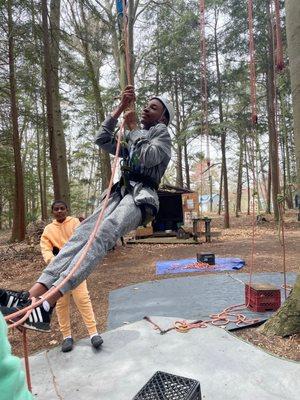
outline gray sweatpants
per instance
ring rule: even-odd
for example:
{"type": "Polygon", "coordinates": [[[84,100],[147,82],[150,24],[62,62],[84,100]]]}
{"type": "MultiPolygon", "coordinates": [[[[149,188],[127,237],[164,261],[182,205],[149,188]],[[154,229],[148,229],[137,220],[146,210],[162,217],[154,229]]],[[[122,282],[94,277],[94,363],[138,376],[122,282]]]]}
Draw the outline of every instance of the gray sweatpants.
{"type": "MultiPolygon", "coordinates": [[[[73,276],[60,290],[63,294],[73,289],[83,281],[101,261],[109,250],[113,247],[119,238],[132,230],[136,229],[140,225],[142,218],[142,214],[140,208],[135,204],[131,194],[127,194],[122,198],[118,192],[114,192],[109,200],[102,223],[89,250],[78,269],[73,276]]],[[[69,241],[65,244],[59,253],[45,269],[37,282],[41,283],[49,289],[52,286],[57,286],[68,274],[82,253],[92,231],[101,210],[102,203],[89,218],[83,221],[69,241]]]]}

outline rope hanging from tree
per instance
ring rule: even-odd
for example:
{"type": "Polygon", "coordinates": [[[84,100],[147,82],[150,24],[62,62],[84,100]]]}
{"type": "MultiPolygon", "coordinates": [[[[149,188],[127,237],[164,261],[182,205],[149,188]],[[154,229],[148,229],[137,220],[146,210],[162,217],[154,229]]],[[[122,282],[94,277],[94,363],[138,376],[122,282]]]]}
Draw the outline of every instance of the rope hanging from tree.
{"type": "MultiPolygon", "coordinates": [[[[206,150],[205,159],[208,172],[208,177],[210,189],[210,196],[212,196],[211,189],[211,172],[210,168],[211,164],[210,155],[210,140],[209,136],[208,113],[208,94],[207,71],[207,59],[206,42],[205,23],[206,25],[205,16],[205,0],[199,0],[199,23],[200,45],[200,71],[201,93],[202,119],[200,141],[200,153],[202,156],[203,150],[203,135],[206,139],[206,150]]],[[[202,208],[203,184],[203,175],[206,171],[203,171],[203,163],[200,159],[200,188],[201,208],[200,210],[202,218],[203,211],[202,208]]],[[[210,198],[210,207],[212,207],[212,198],[210,198]]]]}
{"type": "Polygon", "coordinates": [[[250,77],[250,85],[251,107],[251,113],[252,111],[251,118],[253,125],[257,124],[258,117],[257,116],[257,111],[256,88],[256,83],[255,60],[255,49],[254,45],[253,22],[253,0],[248,0],[248,15],[249,37],[249,55],[250,61],[249,59],[250,77]]]}
{"type": "Polygon", "coordinates": [[[199,17],[200,39],[200,44],[201,60],[200,67],[201,81],[201,85],[202,91],[201,91],[203,115],[204,125],[203,123],[204,129],[204,134],[206,138],[206,157],[207,167],[211,166],[210,165],[210,156],[209,137],[208,114],[208,96],[207,73],[207,56],[206,47],[205,24],[205,0],[199,0],[199,7],[200,13],[199,17]]]}

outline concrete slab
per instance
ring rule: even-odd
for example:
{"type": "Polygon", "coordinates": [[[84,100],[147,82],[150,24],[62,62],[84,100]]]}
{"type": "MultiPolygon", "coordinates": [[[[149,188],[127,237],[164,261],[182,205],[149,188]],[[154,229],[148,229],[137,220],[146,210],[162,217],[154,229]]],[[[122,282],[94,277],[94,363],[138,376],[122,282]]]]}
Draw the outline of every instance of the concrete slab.
{"type": "MultiPolygon", "coordinates": [[[[87,338],[79,341],[71,353],[63,354],[58,348],[30,357],[32,376],[33,392],[38,400],[130,400],[153,375],[158,370],[198,380],[201,383],[202,400],[276,400],[298,400],[300,391],[300,363],[291,362],[274,357],[253,346],[238,339],[222,329],[215,327],[191,330],[187,335],[172,331],[163,336],[157,333],[147,321],[140,321],[103,334],[104,342],[102,350],[96,353],[91,348],[87,338]]],[[[174,322],[175,318],[150,317],[163,327],[168,327],[174,322]]]]}
{"type": "MultiPolygon", "coordinates": [[[[170,317],[178,316],[182,319],[206,319],[211,313],[219,313],[225,308],[231,305],[244,303],[244,286],[243,282],[249,282],[249,274],[245,274],[233,272],[229,274],[223,274],[223,273],[166,279],[162,280],[145,282],[118,289],[110,292],[109,299],[109,313],[107,326],[109,330],[122,326],[125,322],[130,323],[140,320],[146,315],[154,315],[170,317]]],[[[271,283],[280,288],[283,282],[283,275],[280,273],[261,273],[253,275],[253,282],[271,283]]],[[[259,313],[254,313],[246,309],[243,314],[250,317],[268,318],[273,312],[259,313]]],[[[296,273],[289,273],[287,276],[287,283],[294,284],[296,277],[296,273]]],[[[226,327],[232,329],[235,325],[230,324],[226,327]]]]}

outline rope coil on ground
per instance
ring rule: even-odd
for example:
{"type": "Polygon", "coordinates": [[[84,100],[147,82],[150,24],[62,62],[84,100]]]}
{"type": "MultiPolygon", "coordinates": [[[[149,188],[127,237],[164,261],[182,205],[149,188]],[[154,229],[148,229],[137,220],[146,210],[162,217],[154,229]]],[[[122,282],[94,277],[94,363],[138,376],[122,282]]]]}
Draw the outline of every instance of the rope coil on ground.
{"type": "Polygon", "coordinates": [[[173,326],[165,330],[164,330],[147,316],[144,317],[145,320],[152,324],[155,330],[159,330],[161,334],[165,334],[170,331],[174,330],[180,333],[186,333],[192,329],[207,328],[210,324],[219,327],[224,327],[230,323],[235,323],[238,327],[242,324],[249,325],[254,324],[260,321],[260,318],[248,318],[244,315],[238,312],[246,308],[246,304],[238,304],[226,308],[219,313],[215,314],[210,314],[209,319],[203,320],[198,320],[190,322],[185,320],[178,320],[174,322],[173,326]]]}

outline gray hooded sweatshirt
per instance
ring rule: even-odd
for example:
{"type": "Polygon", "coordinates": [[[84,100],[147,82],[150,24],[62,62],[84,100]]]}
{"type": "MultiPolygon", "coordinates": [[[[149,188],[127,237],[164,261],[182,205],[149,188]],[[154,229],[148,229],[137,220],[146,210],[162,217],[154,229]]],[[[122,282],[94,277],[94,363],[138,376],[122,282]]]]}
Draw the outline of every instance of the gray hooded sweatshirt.
{"type": "MultiPolygon", "coordinates": [[[[143,129],[125,132],[119,156],[124,158],[128,158],[128,163],[134,171],[146,177],[150,178],[158,184],[160,183],[161,179],[164,174],[171,157],[171,140],[166,124],[160,123],[147,130],[143,129]]],[[[115,155],[117,141],[114,135],[114,131],[118,120],[110,116],[105,119],[95,139],[95,143],[101,148],[111,154],[115,155]]],[[[131,182],[133,189],[133,195],[135,204],[139,206],[144,204],[154,206],[157,212],[159,207],[158,197],[156,191],[152,189],[145,184],[140,182],[131,182]]]]}

